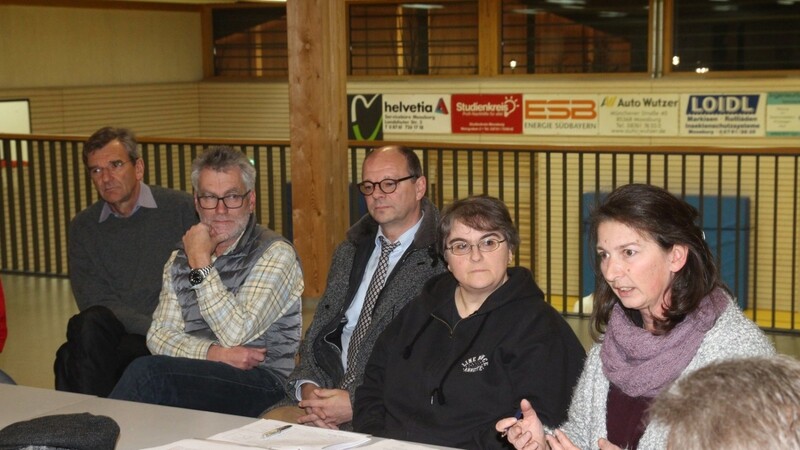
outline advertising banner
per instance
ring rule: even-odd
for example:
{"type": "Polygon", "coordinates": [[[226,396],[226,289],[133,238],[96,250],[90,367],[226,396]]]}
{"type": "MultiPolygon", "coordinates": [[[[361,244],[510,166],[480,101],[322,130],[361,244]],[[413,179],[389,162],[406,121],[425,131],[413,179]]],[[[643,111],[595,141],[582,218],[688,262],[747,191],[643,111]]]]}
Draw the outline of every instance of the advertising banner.
{"type": "Polygon", "coordinates": [[[383,103],[381,94],[350,94],[347,96],[348,102],[348,139],[353,140],[383,140],[383,134],[382,111],[383,103]]]}
{"type": "Polygon", "coordinates": [[[451,103],[452,107],[452,133],[483,133],[506,134],[520,134],[522,126],[522,111],[521,107],[522,99],[522,94],[453,94],[451,103]]]}
{"type": "Polygon", "coordinates": [[[677,136],[680,110],[680,98],[679,94],[654,95],[606,95],[601,98],[599,106],[599,134],[606,136],[612,135],[635,136],[677,136]]]}
{"type": "Polygon", "coordinates": [[[599,130],[598,117],[598,95],[544,95],[538,94],[536,95],[523,95],[523,133],[531,135],[597,135],[599,130]]]}
{"type": "Polygon", "coordinates": [[[767,97],[766,116],[766,126],[767,136],[800,136],[800,92],[785,92],[781,93],[769,93],[767,97]]]}
{"type": "Polygon", "coordinates": [[[450,95],[415,95],[393,94],[383,94],[383,129],[385,133],[408,133],[412,134],[429,133],[439,133],[450,134],[451,116],[449,109],[450,95]]]}
{"type": "Polygon", "coordinates": [[[682,94],[681,102],[680,134],[686,136],[737,136],[760,137],[765,136],[765,94],[682,94]]]}

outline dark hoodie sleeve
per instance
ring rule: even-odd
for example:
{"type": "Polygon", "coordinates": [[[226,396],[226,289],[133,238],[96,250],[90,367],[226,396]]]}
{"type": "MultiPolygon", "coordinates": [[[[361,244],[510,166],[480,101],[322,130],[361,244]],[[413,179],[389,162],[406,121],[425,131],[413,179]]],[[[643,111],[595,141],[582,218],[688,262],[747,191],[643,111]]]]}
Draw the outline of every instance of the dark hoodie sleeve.
{"type": "Polygon", "coordinates": [[[385,419],[386,411],[384,403],[385,373],[387,363],[392,352],[391,343],[397,342],[402,325],[404,313],[409,309],[405,307],[399,316],[390,323],[377,340],[374,346],[365,370],[362,384],[356,389],[353,418],[353,426],[355,431],[376,436],[385,436],[385,419]]]}
{"type": "Polygon", "coordinates": [[[566,420],[573,390],[582,371],[585,355],[585,351],[579,340],[567,323],[553,310],[546,309],[540,313],[539,320],[534,321],[531,328],[521,336],[517,353],[508,368],[509,376],[518,401],[524,398],[529,400],[543,424],[549,427],[556,427],[566,420]]]}
{"type": "MultiPolygon", "coordinates": [[[[550,311],[545,309],[531,322],[515,331],[514,337],[509,340],[504,350],[508,362],[506,366],[507,378],[516,399],[516,406],[522,398],[529,400],[543,424],[552,428],[557,427],[566,420],[572,392],[582,370],[585,357],[585,351],[569,325],[554,311],[550,311]]],[[[476,430],[473,436],[475,448],[490,449],[511,448],[505,439],[500,439],[493,422],[487,429],[476,430]]],[[[496,420],[514,415],[515,410],[511,411],[496,420]]]]}

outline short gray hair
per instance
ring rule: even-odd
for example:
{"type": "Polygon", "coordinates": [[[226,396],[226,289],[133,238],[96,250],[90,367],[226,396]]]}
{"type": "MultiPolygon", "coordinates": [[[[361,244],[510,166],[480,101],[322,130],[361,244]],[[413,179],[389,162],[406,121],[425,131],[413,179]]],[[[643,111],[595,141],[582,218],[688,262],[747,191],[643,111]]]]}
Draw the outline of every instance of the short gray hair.
{"type": "Polygon", "coordinates": [[[686,449],[690,450],[716,448],[739,450],[754,448],[765,449],[800,449],[800,362],[788,356],[782,355],[773,357],[754,357],[726,360],[708,365],[679,380],[670,388],[659,395],[651,406],[649,412],[651,420],[669,428],[668,449],[686,449]]]}
{"type": "Polygon", "coordinates": [[[192,165],[191,180],[194,191],[198,193],[200,171],[204,169],[209,169],[220,172],[232,167],[240,167],[242,180],[247,190],[252,191],[255,187],[256,171],[254,166],[244,153],[229,146],[222,146],[212,146],[208,148],[193,161],[192,165]]]}

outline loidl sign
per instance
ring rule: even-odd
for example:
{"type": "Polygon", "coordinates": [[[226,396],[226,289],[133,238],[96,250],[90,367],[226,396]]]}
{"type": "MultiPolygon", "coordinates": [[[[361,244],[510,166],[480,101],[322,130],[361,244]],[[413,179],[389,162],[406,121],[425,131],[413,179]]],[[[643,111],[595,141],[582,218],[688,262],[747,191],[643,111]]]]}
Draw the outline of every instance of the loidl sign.
{"type": "Polygon", "coordinates": [[[759,95],[691,95],[687,107],[687,114],[717,114],[721,113],[728,114],[755,114],[757,110],[759,95]]]}
{"type": "Polygon", "coordinates": [[[765,136],[765,109],[764,105],[766,94],[683,94],[681,98],[681,103],[684,107],[680,120],[680,135],[685,136],[724,136],[739,137],[743,136],[758,137],[765,136]]]}

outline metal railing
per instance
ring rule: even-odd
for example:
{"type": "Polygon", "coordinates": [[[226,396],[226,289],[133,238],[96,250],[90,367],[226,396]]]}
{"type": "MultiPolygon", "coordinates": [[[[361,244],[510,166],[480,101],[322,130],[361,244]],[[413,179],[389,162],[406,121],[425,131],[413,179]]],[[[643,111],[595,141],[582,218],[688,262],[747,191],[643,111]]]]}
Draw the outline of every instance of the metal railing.
{"type": "MultiPolygon", "coordinates": [[[[97,201],[98,195],[86,173],[82,160],[82,143],[86,138],[71,137],[0,135],[0,234],[0,270],[7,272],[67,276],[67,243],[68,224],[77,213],[97,201]]],[[[192,192],[190,173],[191,162],[204,147],[216,144],[227,144],[239,149],[250,157],[257,169],[256,190],[258,194],[256,212],[259,222],[291,239],[292,235],[289,184],[289,171],[288,142],[209,140],[139,139],[141,153],[146,167],[144,178],[146,183],[192,192]]]]}
{"type": "MultiPolygon", "coordinates": [[[[607,193],[621,184],[640,182],[662,186],[692,203],[699,209],[706,238],[716,255],[724,279],[736,296],[743,309],[765,329],[800,332],[797,304],[800,299],[800,193],[800,152],[796,149],[702,149],[680,148],[617,149],[599,148],[584,149],[406,143],[417,150],[428,179],[428,197],[440,208],[455,199],[484,192],[504,199],[520,232],[522,243],[515,253],[515,264],[529,267],[550,303],[565,314],[588,315],[592,304],[581,301],[592,289],[594,280],[584,223],[591,208],[607,193]]],[[[0,136],[0,181],[2,186],[0,216],[0,271],[66,276],[66,230],[69,219],[98,198],[80,162],[80,138],[18,137],[0,136]]],[[[225,143],[241,149],[253,159],[259,172],[257,212],[260,222],[291,238],[291,172],[288,142],[247,141],[140,140],[147,166],[145,182],[190,191],[189,164],[200,149],[212,143],[225,143]]],[[[349,161],[351,187],[360,180],[361,160],[374,142],[351,142],[349,161]]],[[[363,199],[353,186],[350,190],[350,217],[352,223],[365,212],[363,199]]]]}

